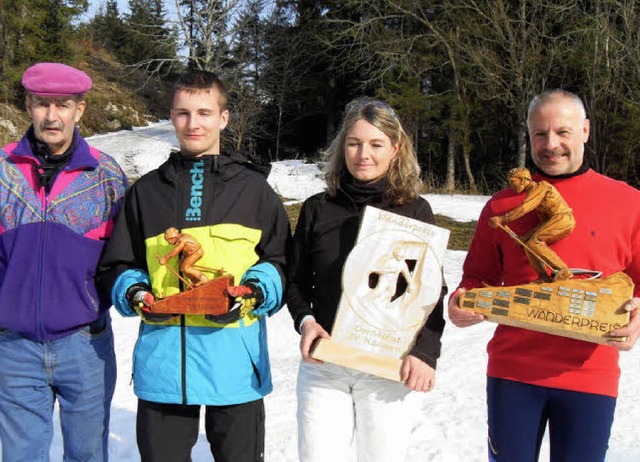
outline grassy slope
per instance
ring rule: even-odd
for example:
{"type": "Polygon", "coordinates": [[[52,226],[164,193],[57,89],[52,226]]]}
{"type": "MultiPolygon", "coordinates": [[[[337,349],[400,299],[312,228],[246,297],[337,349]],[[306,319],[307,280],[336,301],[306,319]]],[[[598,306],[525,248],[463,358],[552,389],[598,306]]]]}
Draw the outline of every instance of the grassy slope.
{"type": "MultiPolygon", "coordinates": [[[[77,44],[77,63],[73,65],[88,73],[94,84],[86,95],[87,106],[84,115],[79,124],[79,129],[82,136],[88,136],[98,133],[106,133],[111,131],[145,125],[147,121],[157,120],[158,115],[166,116],[168,112],[168,99],[163,96],[161,87],[152,80],[148,81],[145,76],[122,65],[105,50],[92,48],[83,42],[83,45],[77,44]],[[152,99],[149,94],[158,95],[152,99]]],[[[16,129],[17,135],[0,124],[0,146],[21,137],[31,123],[22,104],[12,104],[7,101],[0,101],[0,120],[10,121],[16,129]]]]}

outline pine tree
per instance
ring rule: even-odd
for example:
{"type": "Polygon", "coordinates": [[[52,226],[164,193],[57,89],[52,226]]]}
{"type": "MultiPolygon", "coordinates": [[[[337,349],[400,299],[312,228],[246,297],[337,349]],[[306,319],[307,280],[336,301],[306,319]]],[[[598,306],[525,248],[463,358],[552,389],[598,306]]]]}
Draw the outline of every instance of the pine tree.
{"type": "Polygon", "coordinates": [[[237,0],[181,0],[179,3],[180,7],[177,12],[179,32],[182,44],[188,51],[187,61],[189,69],[199,69],[213,71],[222,74],[225,69],[229,67],[230,55],[229,47],[230,33],[228,26],[231,22],[231,18],[239,8],[237,0]]]}
{"type": "Polygon", "coordinates": [[[119,12],[117,0],[108,0],[103,11],[101,7],[97,14],[92,19],[89,24],[89,30],[94,44],[103,47],[112,52],[117,56],[120,56],[127,40],[126,28],[119,12]]]}
{"type": "Polygon", "coordinates": [[[35,62],[48,61],[58,61],[73,64],[75,57],[72,45],[76,38],[76,33],[73,22],[76,17],[86,11],[88,4],[87,0],[32,0],[24,1],[0,0],[0,76],[3,83],[0,87],[5,99],[20,100],[20,77],[24,69],[35,62]]]}

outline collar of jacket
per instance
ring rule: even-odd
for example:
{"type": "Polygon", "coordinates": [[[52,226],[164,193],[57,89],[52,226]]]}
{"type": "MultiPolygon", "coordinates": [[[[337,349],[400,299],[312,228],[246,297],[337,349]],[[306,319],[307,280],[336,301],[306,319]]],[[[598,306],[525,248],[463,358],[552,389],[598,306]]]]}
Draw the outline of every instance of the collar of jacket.
{"type": "MultiPolygon", "coordinates": [[[[79,134],[77,127],[74,130],[74,135],[77,139],[75,149],[71,155],[71,158],[65,170],[70,170],[89,169],[96,168],[99,164],[98,160],[92,155],[88,144],[79,134]]],[[[40,163],[38,157],[33,153],[28,136],[29,130],[15,148],[12,153],[12,157],[23,157],[28,159],[33,162],[40,163]]],[[[33,131],[33,126],[28,129],[33,131]]]]}
{"type": "Polygon", "coordinates": [[[367,205],[376,205],[381,206],[384,202],[384,193],[388,186],[388,180],[386,177],[372,183],[364,183],[357,180],[347,173],[342,172],[337,193],[342,196],[357,210],[367,205]]]}
{"type": "Polygon", "coordinates": [[[172,151],[168,160],[158,168],[160,172],[170,183],[177,183],[179,171],[191,168],[192,164],[200,160],[204,160],[204,171],[209,172],[216,173],[222,181],[228,181],[234,177],[246,168],[260,173],[266,178],[270,171],[271,166],[260,162],[256,162],[252,159],[239,152],[222,153],[218,155],[206,155],[196,158],[182,154],[180,151],[172,151]]]}

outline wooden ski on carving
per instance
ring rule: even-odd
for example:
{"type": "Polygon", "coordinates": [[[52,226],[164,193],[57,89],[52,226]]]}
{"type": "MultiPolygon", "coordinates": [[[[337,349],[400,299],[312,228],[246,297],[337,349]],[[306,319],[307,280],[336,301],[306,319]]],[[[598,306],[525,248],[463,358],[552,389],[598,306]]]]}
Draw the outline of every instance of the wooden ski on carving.
{"type": "Polygon", "coordinates": [[[233,276],[229,275],[225,275],[214,279],[205,283],[185,291],[157,301],[153,305],[153,312],[164,314],[205,314],[218,315],[228,313],[230,306],[230,300],[225,290],[233,283],[233,276]]]}

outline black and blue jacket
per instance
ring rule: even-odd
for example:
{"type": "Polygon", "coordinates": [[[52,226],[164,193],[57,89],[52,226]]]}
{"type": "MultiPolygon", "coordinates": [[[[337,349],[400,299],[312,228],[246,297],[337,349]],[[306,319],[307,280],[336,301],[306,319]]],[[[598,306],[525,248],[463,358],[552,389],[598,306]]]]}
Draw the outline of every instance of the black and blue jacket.
{"type": "MultiPolygon", "coordinates": [[[[193,236],[202,246],[205,255],[197,262],[201,267],[221,269],[234,276],[235,285],[250,279],[256,280],[264,295],[264,303],[236,322],[225,326],[209,321],[202,315],[181,315],[157,323],[142,319],[134,354],[134,390],[139,398],[152,402],[212,405],[231,405],[257,400],[272,390],[264,315],[272,315],[280,309],[283,301],[285,252],[290,235],[289,221],[281,201],[265,180],[269,169],[253,163],[240,154],[214,155],[191,158],[174,152],[165,163],[136,182],[126,197],[123,209],[101,263],[99,278],[105,290],[110,293],[116,309],[125,316],[138,315],[127,303],[125,296],[128,288],[136,282],[149,282],[156,297],[165,297],[183,291],[179,278],[173,273],[179,271],[178,258],[170,259],[174,272],[159,264],[156,256],[166,255],[173,247],[164,240],[165,229],[174,227],[193,236]]],[[[217,274],[203,271],[210,279],[217,274]]]]}

